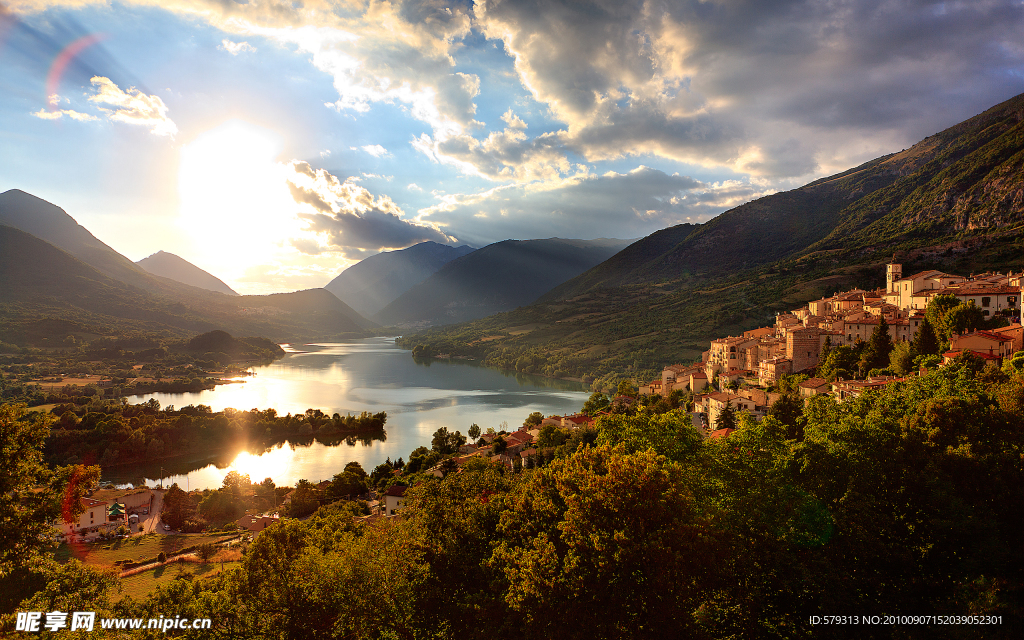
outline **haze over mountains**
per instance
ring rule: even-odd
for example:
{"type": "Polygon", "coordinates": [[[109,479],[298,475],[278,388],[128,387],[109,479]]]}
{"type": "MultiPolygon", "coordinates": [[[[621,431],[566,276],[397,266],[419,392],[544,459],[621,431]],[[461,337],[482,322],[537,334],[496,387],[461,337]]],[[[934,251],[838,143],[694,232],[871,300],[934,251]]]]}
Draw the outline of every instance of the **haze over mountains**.
{"type": "Polygon", "coordinates": [[[1024,94],[925,139],[911,147],[791,191],[768,196],[734,208],[701,225],[680,225],[656,232],[586,272],[552,289],[533,305],[471,323],[429,330],[407,338],[406,345],[420,343],[441,351],[481,358],[498,367],[517,368],[517,362],[528,362],[532,371],[554,375],[595,375],[692,359],[706,348],[706,340],[771,322],[774,313],[844,288],[882,286],[885,263],[895,255],[908,272],[932,267],[963,274],[986,269],[1022,269],[1024,263],[1024,94]]]}
{"type": "Polygon", "coordinates": [[[0,194],[0,240],[3,254],[0,261],[0,318],[7,340],[37,334],[34,327],[54,325],[50,321],[58,318],[60,331],[83,335],[107,335],[111,333],[151,332],[187,335],[221,328],[237,335],[261,335],[276,341],[359,337],[375,326],[324,289],[317,289],[264,296],[239,296],[210,291],[151,274],[95,238],[59,207],[17,189],[0,194]]]}
{"type": "Polygon", "coordinates": [[[135,263],[150,273],[171,279],[186,284],[208,290],[236,296],[240,295],[218,278],[174,254],[163,251],[159,251],[135,263]]]}
{"type": "Polygon", "coordinates": [[[467,245],[457,247],[426,241],[401,250],[380,253],[369,257],[345,270],[324,287],[365,317],[372,317],[391,302],[414,286],[422,282],[450,261],[476,250],[467,245]]]}
{"type": "Polygon", "coordinates": [[[376,321],[388,326],[409,326],[417,324],[446,324],[480,318],[531,303],[550,289],[611,257],[631,241],[618,239],[572,240],[551,238],[531,240],[508,240],[492,244],[450,262],[420,284],[398,297],[375,316],[376,321]]]}

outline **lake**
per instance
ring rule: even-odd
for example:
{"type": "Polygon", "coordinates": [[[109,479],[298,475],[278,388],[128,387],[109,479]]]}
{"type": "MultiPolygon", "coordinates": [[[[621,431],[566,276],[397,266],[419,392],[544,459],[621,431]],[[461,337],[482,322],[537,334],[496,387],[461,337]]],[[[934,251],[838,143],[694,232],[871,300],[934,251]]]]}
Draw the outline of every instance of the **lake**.
{"type": "Polygon", "coordinates": [[[487,428],[516,430],[530,413],[537,411],[547,415],[577,412],[589,396],[587,388],[579,383],[504,372],[457,360],[414,360],[408,351],[395,346],[394,338],[374,338],[342,343],[298,345],[283,345],[288,354],[269,365],[252,368],[254,375],[206,391],[180,394],[154,393],[129,399],[137,404],[155,398],[163,406],[207,405],[217,412],[229,407],[241,410],[275,408],[279,414],[304,413],[307,408],[318,408],[327,413],[387,412],[386,440],[344,442],[333,447],[320,443],[283,443],[263,452],[222,452],[205,458],[167,460],[160,464],[103,470],[104,482],[125,483],[143,479],[149,484],[177,482],[182,488],[217,488],[231,469],[247,474],[256,483],[269,476],[279,485],[294,485],[300,478],[316,482],[329,479],[351,461],[358,461],[368,473],[386,459],[408,458],[411,451],[421,445],[429,447],[433,433],[442,426],[465,433],[474,422],[485,432],[487,428]]]}

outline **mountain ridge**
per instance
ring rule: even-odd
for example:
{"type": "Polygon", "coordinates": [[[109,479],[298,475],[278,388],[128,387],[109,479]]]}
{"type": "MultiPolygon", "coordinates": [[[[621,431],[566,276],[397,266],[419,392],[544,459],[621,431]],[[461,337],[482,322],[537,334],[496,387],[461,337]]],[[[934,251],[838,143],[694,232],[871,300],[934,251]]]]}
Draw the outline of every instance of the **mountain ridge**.
{"type": "Polygon", "coordinates": [[[240,295],[217,277],[174,254],[162,250],[134,263],[149,273],[171,279],[192,286],[233,296],[240,295]]]}
{"type": "Polygon", "coordinates": [[[324,287],[365,317],[372,317],[399,296],[424,280],[450,261],[474,251],[473,247],[466,245],[455,247],[430,241],[426,241],[400,250],[380,253],[369,257],[347,268],[324,287]]]}
{"type": "Polygon", "coordinates": [[[703,225],[669,227],[636,242],[615,256],[546,293],[536,304],[480,320],[404,336],[400,343],[410,348],[421,343],[431,351],[482,359],[486,365],[532,373],[576,377],[597,377],[617,371],[651,372],[664,365],[693,359],[706,349],[706,340],[770,323],[774,314],[845,288],[883,286],[884,264],[896,256],[908,271],[935,268],[960,273],[1024,266],[1024,93],[927,138],[900,152],[886,155],[787,192],[770,195],[729,210],[703,225]]]}
{"type": "Polygon", "coordinates": [[[627,241],[608,239],[594,241],[551,238],[527,240],[507,240],[494,243],[451,261],[425,280],[397,298],[373,318],[384,325],[441,324],[474,319],[531,303],[554,286],[614,255],[627,241]]]}

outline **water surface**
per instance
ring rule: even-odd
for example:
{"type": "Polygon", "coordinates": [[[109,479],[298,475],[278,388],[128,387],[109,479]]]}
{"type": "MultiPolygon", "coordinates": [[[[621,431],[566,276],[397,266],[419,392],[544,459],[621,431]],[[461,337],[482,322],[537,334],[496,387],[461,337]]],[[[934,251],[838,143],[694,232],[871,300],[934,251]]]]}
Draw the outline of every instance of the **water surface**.
{"type": "Polygon", "coordinates": [[[209,405],[215,412],[230,407],[242,410],[275,408],[279,414],[300,413],[311,407],[331,413],[387,412],[386,441],[361,441],[353,439],[333,447],[318,442],[284,443],[264,452],[222,452],[210,458],[166,461],[160,464],[104,471],[104,481],[129,482],[143,477],[150,485],[163,475],[165,483],[176,482],[184,488],[216,488],[230,469],[246,473],[256,482],[271,476],[278,485],[291,485],[303,478],[315,482],[330,478],[352,460],[360,462],[367,473],[386,459],[408,458],[409,452],[421,445],[429,447],[432,434],[442,426],[465,433],[472,423],[500,430],[504,423],[510,430],[518,428],[529,414],[537,410],[546,415],[577,412],[590,395],[582,384],[503,372],[462,361],[414,360],[408,351],[395,346],[393,338],[375,338],[336,344],[284,345],[289,354],[271,364],[253,369],[254,374],[235,384],[221,385],[211,390],[181,394],[154,393],[132,398],[133,403],[155,398],[164,406],[209,405]]]}

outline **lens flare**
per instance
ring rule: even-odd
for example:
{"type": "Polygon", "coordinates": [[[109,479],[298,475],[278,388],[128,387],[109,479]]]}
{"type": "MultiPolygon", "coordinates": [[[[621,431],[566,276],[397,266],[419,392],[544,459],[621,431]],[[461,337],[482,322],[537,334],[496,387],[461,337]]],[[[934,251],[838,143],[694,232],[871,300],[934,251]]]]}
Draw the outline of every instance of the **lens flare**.
{"type": "Polygon", "coordinates": [[[90,34],[81,37],[68,44],[55,58],[48,72],[46,82],[46,93],[45,100],[50,109],[53,110],[58,106],[51,98],[59,93],[60,81],[69,63],[85,49],[106,38],[105,34],[90,34]]]}

